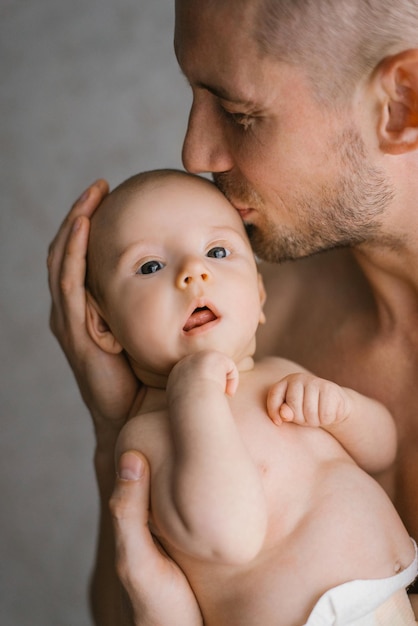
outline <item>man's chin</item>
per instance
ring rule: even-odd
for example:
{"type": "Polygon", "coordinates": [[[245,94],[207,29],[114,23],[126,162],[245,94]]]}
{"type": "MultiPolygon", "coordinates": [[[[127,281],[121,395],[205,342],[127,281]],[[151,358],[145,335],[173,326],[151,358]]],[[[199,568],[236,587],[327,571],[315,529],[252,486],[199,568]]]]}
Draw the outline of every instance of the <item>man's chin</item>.
{"type": "Polygon", "coordinates": [[[289,261],[293,261],[314,254],[318,250],[312,250],[297,239],[273,231],[266,234],[259,229],[256,225],[250,223],[244,225],[254,253],[258,259],[272,263],[281,263],[289,261]]]}

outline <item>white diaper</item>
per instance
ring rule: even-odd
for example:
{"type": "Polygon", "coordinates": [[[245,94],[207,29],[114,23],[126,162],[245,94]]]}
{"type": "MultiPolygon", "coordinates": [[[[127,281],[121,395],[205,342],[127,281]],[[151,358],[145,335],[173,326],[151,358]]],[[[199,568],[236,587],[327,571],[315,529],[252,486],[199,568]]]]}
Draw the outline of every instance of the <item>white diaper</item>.
{"type": "Polygon", "coordinates": [[[408,626],[416,624],[412,609],[405,590],[416,578],[418,571],[418,562],[417,547],[414,541],[415,549],[415,557],[410,566],[398,574],[388,578],[350,581],[331,589],[321,596],[304,626],[408,626]]]}

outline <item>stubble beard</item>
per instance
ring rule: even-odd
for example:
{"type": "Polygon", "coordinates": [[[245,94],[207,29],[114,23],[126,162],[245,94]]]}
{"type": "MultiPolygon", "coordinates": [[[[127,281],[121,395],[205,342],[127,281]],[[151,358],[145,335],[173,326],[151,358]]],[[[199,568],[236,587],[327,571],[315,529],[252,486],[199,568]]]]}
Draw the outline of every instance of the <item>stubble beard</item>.
{"type": "Polygon", "coordinates": [[[341,133],[334,145],[333,151],[340,165],[341,174],[336,184],[332,187],[323,187],[314,194],[295,193],[291,210],[292,216],[296,216],[297,228],[281,224],[271,215],[263,211],[263,200],[246,182],[234,180],[232,173],[213,174],[215,183],[226,196],[259,211],[259,224],[246,224],[247,232],[255,254],[266,261],[278,263],[304,257],[335,248],[352,247],[368,242],[376,244],[380,239],[386,240],[381,231],[381,217],[394,198],[394,191],[380,169],[372,166],[366,159],[363,141],[355,129],[350,128],[341,133]]]}

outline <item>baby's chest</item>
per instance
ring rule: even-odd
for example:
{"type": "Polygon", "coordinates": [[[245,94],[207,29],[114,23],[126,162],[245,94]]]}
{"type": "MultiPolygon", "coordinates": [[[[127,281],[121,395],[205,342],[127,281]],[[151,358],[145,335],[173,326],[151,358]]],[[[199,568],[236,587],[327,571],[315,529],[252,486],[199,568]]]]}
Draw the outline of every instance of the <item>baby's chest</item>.
{"type": "Polygon", "coordinates": [[[284,501],[292,487],[298,487],[299,483],[305,484],[313,478],[320,464],[320,459],[314,451],[320,444],[323,432],[318,429],[308,429],[292,424],[275,425],[263,411],[255,409],[250,413],[244,410],[237,419],[237,423],[241,437],[260,474],[267,498],[276,500],[280,498],[284,501]]]}

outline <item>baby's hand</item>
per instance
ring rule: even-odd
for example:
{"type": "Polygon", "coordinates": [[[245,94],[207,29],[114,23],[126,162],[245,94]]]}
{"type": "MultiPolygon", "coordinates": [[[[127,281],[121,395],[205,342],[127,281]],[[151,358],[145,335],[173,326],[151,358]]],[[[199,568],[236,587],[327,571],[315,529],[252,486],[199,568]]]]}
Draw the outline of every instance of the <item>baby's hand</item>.
{"type": "Polygon", "coordinates": [[[324,427],[344,421],[349,415],[351,411],[351,399],[344,389],[332,382],[314,376],[308,373],[299,373],[286,376],[270,388],[267,398],[267,412],[272,421],[276,424],[280,424],[284,422],[293,422],[297,424],[320,427],[324,427]]]}
{"type": "Polygon", "coordinates": [[[215,382],[221,389],[225,393],[230,396],[234,395],[238,386],[239,378],[237,367],[232,359],[223,353],[216,351],[202,351],[185,357],[175,365],[170,374],[167,386],[167,393],[173,393],[175,387],[180,391],[185,391],[190,388],[190,385],[195,385],[202,381],[215,382]]]}

